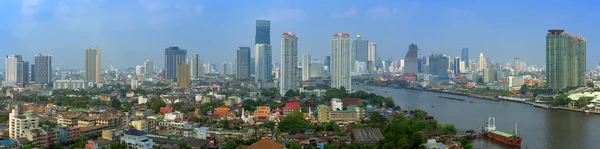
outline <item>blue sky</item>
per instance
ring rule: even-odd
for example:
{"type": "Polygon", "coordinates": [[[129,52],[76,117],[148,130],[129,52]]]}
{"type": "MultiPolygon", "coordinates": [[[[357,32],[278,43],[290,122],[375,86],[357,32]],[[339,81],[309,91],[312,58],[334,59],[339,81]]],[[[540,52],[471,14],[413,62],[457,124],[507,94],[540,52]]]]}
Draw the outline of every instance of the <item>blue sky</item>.
{"type": "MultiPolygon", "coordinates": [[[[251,0],[230,1],[178,0],[0,0],[0,55],[21,54],[30,62],[36,53],[52,54],[54,58],[54,66],[66,66],[70,68],[83,68],[83,49],[87,47],[99,47],[103,50],[102,67],[112,66],[124,68],[142,64],[145,59],[153,60],[158,65],[163,66],[164,49],[169,46],[178,46],[188,50],[188,55],[199,53],[204,62],[213,63],[234,62],[237,46],[249,46],[254,50],[255,19],[271,19],[271,41],[273,49],[273,61],[278,62],[280,58],[279,38],[284,31],[295,32],[299,38],[299,56],[303,53],[311,53],[313,58],[323,60],[325,56],[330,55],[331,37],[336,32],[347,32],[354,36],[358,33],[364,38],[378,43],[378,55],[384,59],[398,60],[404,57],[409,44],[416,43],[421,50],[421,55],[429,55],[435,52],[441,52],[452,57],[460,55],[460,50],[464,47],[469,47],[471,57],[476,57],[481,52],[494,61],[510,61],[516,56],[529,63],[545,64],[545,34],[547,29],[559,28],[573,34],[582,36],[587,40],[588,66],[594,65],[599,62],[595,56],[599,54],[597,42],[600,37],[600,11],[594,6],[600,6],[600,1],[586,0],[531,0],[527,1],[511,0],[494,1],[480,0],[393,0],[389,1],[335,0],[269,0],[265,1],[251,0]]],[[[0,66],[3,71],[4,63],[3,59],[0,66]]]]}

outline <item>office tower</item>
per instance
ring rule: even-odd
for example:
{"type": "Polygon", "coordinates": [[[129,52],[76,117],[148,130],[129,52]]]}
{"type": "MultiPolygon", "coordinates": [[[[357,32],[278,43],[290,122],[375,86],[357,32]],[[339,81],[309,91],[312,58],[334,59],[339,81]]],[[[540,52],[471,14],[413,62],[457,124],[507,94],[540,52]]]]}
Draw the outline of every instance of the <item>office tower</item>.
{"type": "Polygon", "coordinates": [[[267,44],[256,44],[256,51],[255,56],[256,54],[255,61],[255,82],[263,82],[272,80],[272,49],[271,45],[267,44]]]}
{"type": "Polygon", "coordinates": [[[447,56],[437,53],[439,54],[432,54],[429,58],[429,74],[436,75],[440,77],[447,77],[448,75],[448,66],[449,60],[447,56]]]}
{"type": "Polygon", "coordinates": [[[47,55],[37,54],[34,59],[35,65],[33,65],[34,68],[31,76],[35,79],[33,79],[35,83],[48,85],[52,84],[52,74],[53,76],[52,69],[52,57],[51,55],[47,55]]]}
{"type": "Polygon", "coordinates": [[[306,81],[310,80],[310,69],[311,57],[309,53],[304,53],[304,54],[302,58],[302,76],[301,74],[302,81],[306,81]]]}
{"type": "Polygon", "coordinates": [[[498,80],[500,78],[496,78],[498,77],[498,72],[502,69],[495,66],[492,65],[492,66],[485,68],[483,72],[483,79],[482,79],[484,83],[490,83],[498,80]]]}
{"type": "Polygon", "coordinates": [[[298,37],[294,33],[290,32],[284,32],[280,40],[281,44],[280,43],[281,55],[281,66],[279,76],[280,74],[280,84],[279,89],[280,95],[284,96],[286,92],[290,90],[297,90],[297,82],[298,76],[297,78],[298,61],[297,57],[298,53],[298,37]]]}
{"type": "Polygon", "coordinates": [[[189,88],[190,84],[190,80],[191,76],[189,63],[187,63],[185,59],[178,64],[177,63],[176,74],[176,79],[179,87],[182,88],[189,88]]]}
{"type": "Polygon", "coordinates": [[[177,68],[178,64],[179,64],[186,60],[187,52],[188,51],[184,49],[180,49],[179,47],[169,47],[165,49],[165,67],[164,65],[165,73],[165,78],[168,79],[176,80],[177,76],[177,68]]]}
{"type": "Polygon", "coordinates": [[[3,86],[14,86],[17,82],[17,62],[21,60],[21,55],[8,55],[7,57],[6,55],[5,72],[5,77],[4,81],[3,86]]]}
{"type": "Polygon", "coordinates": [[[335,33],[332,38],[332,46],[331,69],[331,88],[338,88],[344,87],[347,91],[351,91],[351,79],[350,72],[351,68],[350,57],[351,50],[350,49],[351,41],[349,33],[335,33]]]}
{"type": "Polygon", "coordinates": [[[469,68],[469,63],[467,63],[469,59],[469,55],[468,57],[469,52],[468,47],[467,49],[466,47],[461,50],[461,55],[460,59],[463,61],[465,61],[465,67],[468,68],[469,68]]]}
{"type": "Polygon", "coordinates": [[[249,72],[251,76],[254,75],[255,75],[256,58],[255,57],[251,57],[250,60],[249,64],[250,70],[250,72],[249,72]]]}
{"type": "Polygon", "coordinates": [[[330,56],[326,56],[325,59],[324,63],[325,71],[326,72],[330,72],[331,70],[331,58],[330,56]]]}
{"type": "Polygon", "coordinates": [[[223,74],[227,75],[231,75],[234,74],[234,70],[233,67],[234,69],[233,63],[229,62],[224,62],[223,65],[223,74]]]}
{"type": "Polygon", "coordinates": [[[35,82],[35,74],[36,76],[35,69],[35,64],[31,64],[30,71],[30,82],[35,82]]]}
{"type": "Polygon", "coordinates": [[[323,63],[319,61],[312,61],[310,64],[310,77],[313,78],[318,78],[323,76],[324,69],[323,68],[323,63]]]}
{"type": "MultiPolygon", "coordinates": [[[[368,62],[369,55],[368,50],[368,41],[366,40],[361,39],[361,37],[359,33],[357,36],[356,34],[356,38],[353,42],[352,40],[351,53],[351,59],[350,61],[352,65],[354,65],[358,62],[368,62]]],[[[352,71],[355,72],[356,72],[356,70],[353,66],[352,71]]]]}
{"type": "Polygon", "coordinates": [[[487,67],[487,62],[483,54],[484,53],[480,53],[479,62],[479,70],[482,71],[487,67]]]}
{"type": "Polygon", "coordinates": [[[29,62],[27,61],[17,61],[17,84],[21,85],[22,87],[26,86],[29,82],[29,62]]]}
{"type": "Polygon", "coordinates": [[[202,62],[199,56],[199,54],[195,54],[194,56],[193,54],[191,60],[190,64],[191,78],[199,78],[203,76],[204,76],[204,71],[202,62]]]}
{"type": "Polygon", "coordinates": [[[137,65],[135,68],[135,72],[137,76],[139,76],[143,74],[144,72],[145,71],[143,66],[141,65],[137,65]]]}
{"type": "Polygon", "coordinates": [[[520,65],[521,67],[521,62],[519,58],[517,57],[515,57],[513,61],[513,69],[516,70],[520,70],[521,69],[520,65]]]}
{"type": "Polygon", "coordinates": [[[419,56],[419,50],[416,44],[410,44],[407,52],[405,58],[403,73],[416,74],[418,73],[418,64],[417,64],[419,56]]]}
{"type": "Polygon", "coordinates": [[[466,66],[466,62],[462,60],[461,59],[459,66],[460,64],[460,69],[459,69],[461,73],[469,72],[468,71],[466,66]]]}
{"type": "Polygon", "coordinates": [[[548,89],[563,89],[577,87],[585,85],[586,61],[586,40],[582,37],[569,34],[564,32],[564,30],[548,30],[546,38],[546,80],[548,89]]]}
{"type": "Polygon", "coordinates": [[[144,63],[144,72],[146,75],[150,75],[154,74],[155,70],[154,68],[154,64],[153,61],[147,60],[144,63]]]}
{"type": "Polygon", "coordinates": [[[368,42],[368,59],[367,66],[369,70],[367,71],[372,72],[376,71],[375,60],[376,62],[376,42],[368,42]]]}
{"type": "Polygon", "coordinates": [[[454,68],[453,73],[454,71],[454,75],[459,75],[461,73],[461,69],[459,68],[461,68],[460,63],[461,65],[461,58],[459,57],[455,57],[453,63],[454,67],[452,68],[454,68]]]}
{"type": "Polygon", "coordinates": [[[256,20],[256,29],[255,40],[255,44],[266,44],[270,45],[270,21],[268,20],[256,20]]]}
{"type": "Polygon", "coordinates": [[[84,71],[85,69],[84,77],[87,82],[97,83],[101,83],[100,77],[101,65],[101,49],[99,48],[87,48],[86,50],[85,48],[85,52],[84,71]]]}
{"type": "Polygon", "coordinates": [[[238,52],[237,50],[236,66],[237,64],[236,73],[236,78],[241,79],[246,79],[250,78],[250,48],[248,47],[239,47],[238,52]]]}

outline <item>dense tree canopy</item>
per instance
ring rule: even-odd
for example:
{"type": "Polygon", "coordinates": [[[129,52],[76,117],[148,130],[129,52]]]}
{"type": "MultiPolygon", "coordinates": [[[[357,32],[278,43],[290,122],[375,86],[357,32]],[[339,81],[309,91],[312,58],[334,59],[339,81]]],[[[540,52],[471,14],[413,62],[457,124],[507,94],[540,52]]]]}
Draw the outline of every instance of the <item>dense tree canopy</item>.
{"type": "Polygon", "coordinates": [[[299,111],[294,111],[284,117],[279,124],[279,129],[283,132],[287,132],[291,134],[300,133],[304,132],[306,128],[309,128],[310,126],[309,122],[303,118],[303,113],[302,113],[299,111]]]}

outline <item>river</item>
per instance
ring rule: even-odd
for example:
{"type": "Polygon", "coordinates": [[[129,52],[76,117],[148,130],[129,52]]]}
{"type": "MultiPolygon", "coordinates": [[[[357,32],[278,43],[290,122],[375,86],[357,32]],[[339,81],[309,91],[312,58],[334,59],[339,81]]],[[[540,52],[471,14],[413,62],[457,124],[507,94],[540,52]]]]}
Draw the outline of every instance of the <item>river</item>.
{"type": "MultiPolygon", "coordinates": [[[[454,124],[458,130],[480,130],[485,124],[489,115],[495,116],[497,130],[503,131],[509,133],[513,133],[515,129],[515,123],[518,123],[518,132],[523,138],[522,144],[521,148],[540,149],[577,149],[600,148],[600,141],[595,140],[600,138],[600,115],[577,112],[537,108],[527,104],[504,101],[499,102],[433,92],[372,86],[362,86],[354,85],[353,90],[362,90],[388,97],[392,97],[395,103],[405,110],[420,109],[435,117],[440,123],[449,124],[454,124]],[[438,98],[438,96],[457,97],[467,101],[460,101],[438,98]]],[[[484,138],[480,138],[473,141],[474,148],[490,148],[494,149],[511,148],[515,148],[484,138]]]]}

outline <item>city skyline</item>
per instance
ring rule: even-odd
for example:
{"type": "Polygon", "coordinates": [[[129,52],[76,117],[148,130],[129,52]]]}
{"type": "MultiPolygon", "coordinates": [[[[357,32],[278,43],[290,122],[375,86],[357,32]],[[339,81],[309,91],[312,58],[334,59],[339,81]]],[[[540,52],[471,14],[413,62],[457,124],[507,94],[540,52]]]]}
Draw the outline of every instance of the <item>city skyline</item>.
{"type": "MultiPolygon", "coordinates": [[[[495,61],[509,62],[515,57],[521,57],[524,62],[543,65],[545,61],[545,41],[541,36],[549,29],[563,29],[589,39],[588,67],[597,63],[594,40],[600,31],[592,26],[600,16],[598,12],[592,9],[590,3],[573,3],[567,4],[539,2],[544,4],[522,4],[511,8],[511,12],[499,14],[504,6],[513,5],[515,1],[491,2],[454,2],[438,3],[418,1],[383,1],[376,3],[353,1],[343,4],[332,2],[324,2],[316,7],[312,7],[316,1],[275,1],[245,2],[229,7],[221,2],[176,1],[171,3],[158,1],[141,1],[123,2],[121,7],[113,7],[117,4],[106,1],[87,1],[67,3],[56,1],[39,1],[35,4],[28,1],[2,1],[0,7],[3,12],[0,22],[0,44],[11,50],[0,50],[1,55],[22,54],[26,60],[39,53],[52,54],[55,60],[53,66],[82,69],[83,65],[76,63],[83,60],[81,50],[87,47],[100,47],[103,52],[102,68],[113,66],[120,68],[131,68],[145,60],[153,60],[158,67],[163,67],[161,50],[165,47],[174,46],[184,47],[192,53],[199,53],[205,63],[218,63],[235,60],[235,52],[238,46],[254,47],[256,20],[270,20],[270,36],[276,36],[287,31],[292,31],[304,38],[300,46],[299,53],[311,53],[313,57],[321,60],[330,55],[325,51],[329,49],[328,36],[337,32],[348,32],[353,36],[360,34],[366,39],[378,43],[378,55],[386,60],[390,54],[394,60],[400,60],[406,51],[405,47],[411,43],[419,45],[422,55],[440,52],[450,56],[460,56],[460,49],[467,47],[470,51],[469,57],[475,58],[477,52],[495,56],[489,58],[495,61]],[[97,13],[93,11],[111,7],[116,13],[97,13]],[[505,50],[532,56],[505,55],[505,50]],[[564,9],[565,13],[554,12],[552,8],[559,5],[564,9]],[[251,9],[240,7],[247,3],[262,9],[251,9]],[[335,22],[358,22],[338,27],[335,22]],[[131,57],[124,53],[140,53],[139,56],[131,57]],[[165,38],[172,34],[178,34],[180,38],[165,38]],[[90,20],[85,18],[98,18],[98,20],[90,20]],[[137,22],[147,24],[141,27],[137,22]],[[529,9],[537,10],[530,13],[529,9]],[[434,36],[430,33],[439,33],[434,36]]],[[[279,43],[272,40],[272,46],[277,47],[279,43]]],[[[272,62],[280,62],[280,58],[274,57],[272,62]]],[[[279,55],[279,50],[275,49],[273,55],[279,55]]]]}

